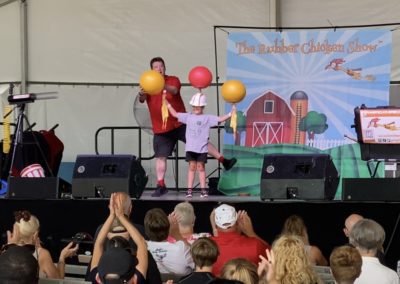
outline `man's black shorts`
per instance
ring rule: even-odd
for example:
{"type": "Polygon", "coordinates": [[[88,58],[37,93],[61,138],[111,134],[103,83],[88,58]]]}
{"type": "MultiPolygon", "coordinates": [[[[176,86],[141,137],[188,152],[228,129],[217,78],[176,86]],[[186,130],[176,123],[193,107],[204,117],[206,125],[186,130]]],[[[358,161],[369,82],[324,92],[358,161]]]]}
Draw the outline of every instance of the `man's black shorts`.
{"type": "Polygon", "coordinates": [[[168,132],[158,134],[154,134],[153,141],[153,145],[155,156],[156,157],[167,157],[171,155],[175,145],[178,140],[183,142],[185,143],[186,142],[185,135],[186,129],[186,125],[184,124],[177,128],[168,132]]]}

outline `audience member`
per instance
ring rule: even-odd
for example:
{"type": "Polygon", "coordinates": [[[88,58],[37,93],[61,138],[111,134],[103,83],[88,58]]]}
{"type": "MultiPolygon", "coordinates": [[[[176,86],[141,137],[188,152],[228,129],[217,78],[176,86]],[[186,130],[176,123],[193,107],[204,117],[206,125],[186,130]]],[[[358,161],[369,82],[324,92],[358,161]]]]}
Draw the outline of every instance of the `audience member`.
{"type": "Polygon", "coordinates": [[[0,256],[0,283],[7,284],[34,284],[38,283],[39,275],[39,265],[37,259],[33,256],[31,251],[27,248],[22,246],[14,245],[16,246],[9,246],[0,256]]]}
{"type": "Polygon", "coordinates": [[[354,225],[359,221],[363,219],[364,219],[364,217],[358,214],[352,213],[354,214],[349,215],[346,219],[344,225],[343,231],[346,237],[349,238],[350,232],[354,225]]]}
{"type": "Polygon", "coordinates": [[[135,276],[136,271],[135,267],[137,266],[138,262],[137,258],[131,253],[127,250],[119,247],[113,247],[105,250],[102,255],[98,264],[97,269],[98,273],[96,279],[97,283],[105,283],[103,284],[112,283],[118,284],[127,283],[148,283],[142,279],[135,276]]]}
{"type": "Polygon", "coordinates": [[[349,246],[342,246],[334,249],[330,256],[330,264],[331,270],[337,284],[353,284],[354,282],[359,276],[361,272],[362,259],[360,254],[357,249],[349,246]]]}
{"type": "Polygon", "coordinates": [[[15,221],[12,232],[7,231],[7,241],[8,245],[14,244],[22,246],[31,247],[33,256],[38,260],[39,266],[39,276],[42,278],[64,279],[65,270],[65,260],[70,257],[75,255],[78,249],[78,245],[73,246],[72,241],[61,251],[57,265],[55,265],[49,251],[41,246],[41,243],[39,237],[39,228],[40,226],[39,221],[36,216],[32,215],[29,211],[24,210],[15,212],[15,221]]]}
{"type": "MultiPolygon", "coordinates": [[[[347,238],[349,238],[349,235],[351,230],[356,223],[361,220],[365,218],[364,217],[358,214],[353,213],[346,218],[345,222],[345,226],[343,229],[343,231],[347,238]]],[[[383,247],[379,248],[376,255],[380,262],[385,265],[386,263],[384,251],[383,247]]]]}
{"type": "MultiPolygon", "coordinates": [[[[195,217],[193,205],[188,202],[181,202],[176,205],[173,212],[176,214],[177,220],[178,222],[180,235],[190,244],[191,244],[196,240],[201,237],[211,237],[211,234],[206,232],[202,233],[194,233],[194,228],[196,216],[195,217]]],[[[168,241],[174,241],[171,237],[168,241]]]]}
{"type": "Polygon", "coordinates": [[[310,245],[309,240],[307,229],[305,225],[304,221],[300,216],[296,215],[292,215],[287,218],[283,226],[282,235],[295,235],[299,236],[302,240],[305,246],[304,247],[306,251],[308,257],[312,265],[326,266],[328,263],[326,259],[323,255],[320,249],[316,246],[310,245]]]}
{"type": "Polygon", "coordinates": [[[232,280],[237,280],[242,282],[245,284],[258,284],[259,280],[259,277],[257,273],[257,266],[253,263],[245,259],[241,258],[235,258],[237,259],[232,259],[225,263],[221,271],[221,278],[232,280]]]}
{"type": "Polygon", "coordinates": [[[269,244],[260,238],[254,231],[251,220],[246,211],[242,211],[236,212],[235,208],[226,204],[222,204],[211,213],[210,220],[213,228],[214,234],[213,240],[217,243],[220,253],[218,259],[213,268],[213,274],[219,276],[223,265],[228,261],[235,258],[244,258],[256,264],[258,263],[259,255],[264,254],[269,247],[269,244]]]}
{"type": "MultiPolygon", "coordinates": [[[[107,240],[110,240],[117,236],[123,237],[128,240],[132,251],[136,251],[136,245],[130,236],[126,229],[117,218],[115,218],[106,239],[105,244],[105,248],[109,245],[107,240]]],[[[158,269],[157,265],[151,253],[148,253],[148,267],[146,275],[146,280],[148,284],[162,284],[160,273],[158,269]]],[[[124,192],[114,192],[115,199],[120,199],[122,204],[124,214],[126,215],[129,220],[132,212],[133,206],[132,201],[128,193],[124,192]]],[[[132,223],[132,224],[141,234],[146,240],[147,238],[143,225],[132,223]]],[[[97,229],[95,234],[94,241],[96,241],[99,232],[103,225],[100,225],[97,229]]],[[[86,276],[86,280],[89,281],[91,266],[89,263],[88,270],[86,276]]]]}
{"type": "Polygon", "coordinates": [[[266,250],[267,258],[260,254],[261,263],[260,261],[258,268],[258,273],[262,282],[267,281],[268,284],[293,284],[302,283],[323,284],[322,280],[318,277],[309,260],[304,249],[304,243],[298,236],[292,235],[283,235],[274,241],[271,251],[266,250]]]}
{"type": "Polygon", "coordinates": [[[194,265],[190,252],[190,246],[182,237],[179,233],[178,223],[175,214],[171,213],[168,217],[163,210],[159,208],[152,208],[146,214],[144,220],[145,231],[149,239],[148,243],[148,248],[156,262],[159,270],[162,275],[169,274],[184,276],[192,272],[194,265]],[[168,242],[167,240],[169,233],[177,241],[173,243],[168,242]]]}
{"type": "Polygon", "coordinates": [[[212,266],[216,261],[218,257],[219,253],[218,246],[212,239],[203,237],[196,240],[191,246],[191,255],[193,259],[195,265],[195,269],[192,273],[185,277],[181,279],[178,283],[183,284],[200,284],[207,283],[215,278],[212,274],[212,266]]]}
{"type": "Polygon", "coordinates": [[[92,283],[109,283],[118,279],[119,283],[146,283],[145,277],[147,270],[148,263],[147,248],[146,242],[140,233],[130,222],[124,212],[122,199],[114,193],[110,196],[109,210],[109,214],[99,233],[94,245],[90,276],[92,283]],[[116,218],[117,218],[121,224],[128,232],[130,237],[135,243],[137,248],[135,256],[129,251],[121,247],[112,247],[104,251],[105,242],[108,234],[116,218]]]}
{"type": "Polygon", "coordinates": [[[385,284],[396,284],[400,283],[399,277],[396,272],[381,264],[376,256],[377,252],[383,245],[385,238],[385,232],[382,226],[375,221],[370,219],[362,219],[354,225],[350,232],[350,242],[360,253],[362,257],[362,264],[360,277],[356,279],[355,284],[362,284],[376,283],[385,284]]]}

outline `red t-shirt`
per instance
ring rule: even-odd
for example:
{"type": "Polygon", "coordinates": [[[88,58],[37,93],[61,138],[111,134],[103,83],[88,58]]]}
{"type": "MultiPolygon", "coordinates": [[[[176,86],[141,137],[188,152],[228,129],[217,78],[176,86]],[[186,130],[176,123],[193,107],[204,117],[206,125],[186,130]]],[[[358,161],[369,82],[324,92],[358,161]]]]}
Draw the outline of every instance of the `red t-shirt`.
{"type": "MultiPolygon", "coordinates": [[[[162,93],[155,95],[148,95],[146,100],[149,110],[152,123],[153,131],[155,134],[168,132],[182,125],[177,119],[170,114],[167,120],[166,128],[164,130],[162,127],[162,117],[161,113],[162,99],[162,93]]],[[[172,94],[167,92],[166,98],[167,100],[177,112],[186,112],[184,104],[180,94],[181,85],[180,81],[177,77],[165,75],[164,77],[165,81],[165,85],[173,86],[177,88],[177,94],[172,94]]]]}
{"type": "Polygon", "coordinates": [[[259,255],[266,256],[266,249],[269,249],[269,246],[266,246],[263,242],[256,238],[252,237],[248,237],[240,234],[236,232],[218,232],[218,237],[211,237],[217,243],[220,253],[216,263],[213,266],[212,273],[217,276],[220,276],[221,270],[224,264],[228,261],[232,259],[239,258],[244,258],[252,262],[257,266],[260,260],[259,255]]]}

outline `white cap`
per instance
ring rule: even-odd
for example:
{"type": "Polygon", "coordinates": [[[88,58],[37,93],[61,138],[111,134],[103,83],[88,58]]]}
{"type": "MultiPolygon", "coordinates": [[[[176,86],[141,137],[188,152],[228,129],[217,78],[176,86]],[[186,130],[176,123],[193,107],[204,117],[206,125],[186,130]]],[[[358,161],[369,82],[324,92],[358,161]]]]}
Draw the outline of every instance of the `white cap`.
{"type": "Polygon", "coordinates": [[[234,207],[231,206],[226,204],[221,205],[215,209],[215,224],[219,227],[223,229],[227,229],[235,224],[237,219],[237,213],[234,207]]]}
{"type": "Polygon", "coordinates": [[[207,102],[206,101],[206,96],[204,94],[200,93],[195,93],[197,94],[193,95],[190,101],[190,105],[193,106],[206,106],[207,102]]]}

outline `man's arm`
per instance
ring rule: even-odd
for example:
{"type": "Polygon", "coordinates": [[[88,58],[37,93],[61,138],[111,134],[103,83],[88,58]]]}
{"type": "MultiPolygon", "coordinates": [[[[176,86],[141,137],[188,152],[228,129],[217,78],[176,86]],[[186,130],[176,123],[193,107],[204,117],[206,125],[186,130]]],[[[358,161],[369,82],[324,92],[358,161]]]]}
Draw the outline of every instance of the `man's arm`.
{"type": "Polygon", "coordinates": [[[121,223],[128,231],[130,236],[136,245],[137,247],[137,252],[136,254],[138,261],[136,268],[145,278],[147,273],[148,267],[148,257],[147,244],[145,240],[138,230],[134,227],[130,221],[124,213],[121,198],[115,200],[115,213],[117,217],[121,223]]]}
{"type": "Polygon", "coordinates": [[[92,270],[98,266],[101,257],[103,253],[105,240],[115,218],[114,202],[114,198],[115,194],[113,193],[112,193],[110,198],[109,207],[109,216],[108,216],[99,233],[94,245],[93,254],[91,264],[91,270],[92,270]]]}
{"type": "Polygon", "coordinates": [[[142,89],[138,92],[139,100],[140,101],[138,102],[143,103],[146,101],[147,97],[147,93],[142,89]]]}
{"type": "Polygon", "coordinates": [[[244,234],[249,237],[253,237],[258,239],[268,248],[270,248],[270,245],[264,240],[256,234],[253,227],[252,222],[246,211],[242,210],[241,209],[238,213],[238,222],[239,228],[243,234],[244,234]]]}

